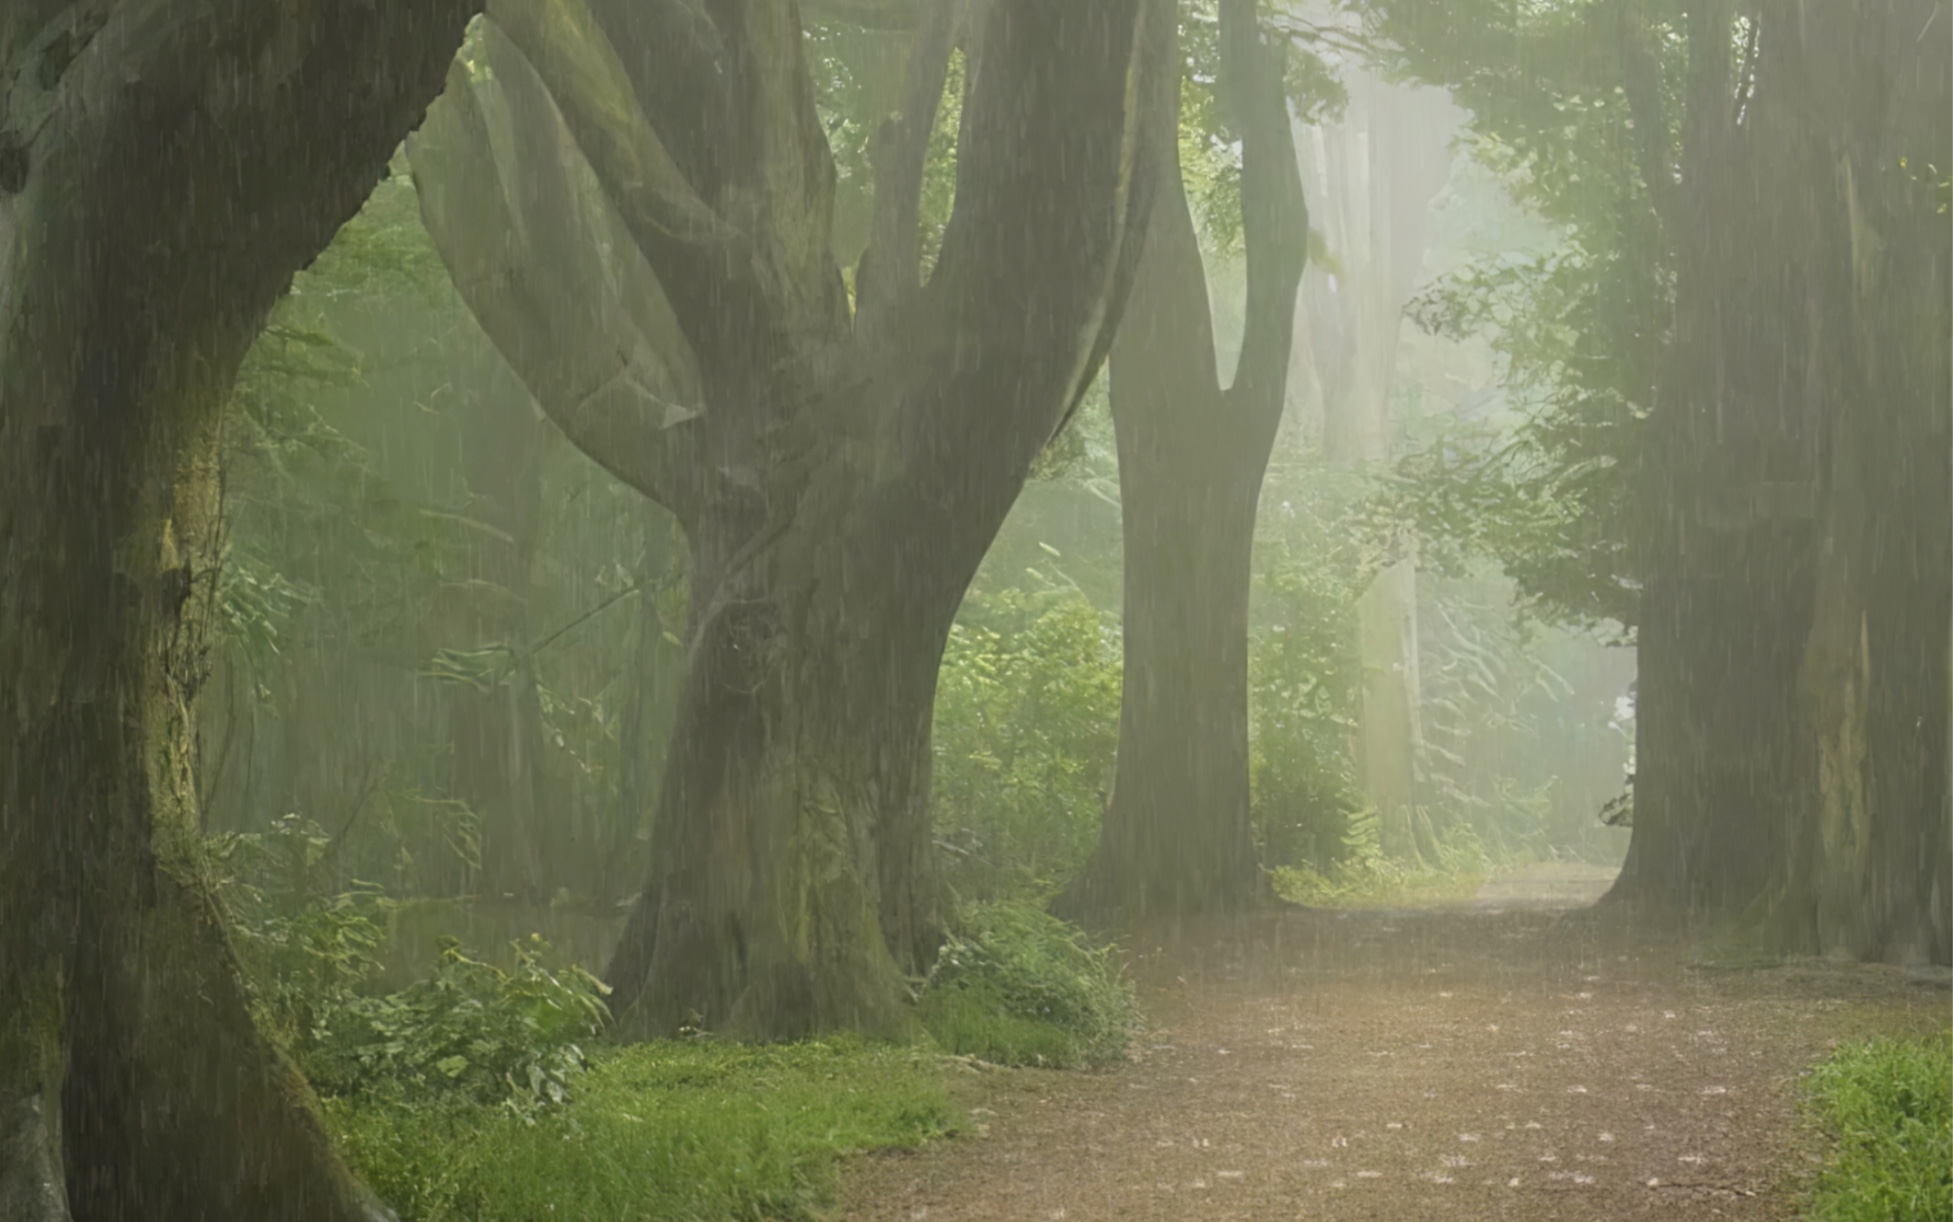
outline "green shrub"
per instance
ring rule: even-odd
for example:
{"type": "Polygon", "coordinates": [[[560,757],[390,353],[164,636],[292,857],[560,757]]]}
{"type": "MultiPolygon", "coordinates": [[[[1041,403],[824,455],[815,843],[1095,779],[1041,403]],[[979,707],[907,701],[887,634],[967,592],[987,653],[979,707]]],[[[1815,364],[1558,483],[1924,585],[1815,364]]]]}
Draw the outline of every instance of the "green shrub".
{"type": "Polygon", "coordinates": [[[1339,861],[1322,871],[1307,865],[1277,867],[1273,872],[1276,891],[1285,900],[1317,908],[1367,908],[1404,906],[1468,899],[1477,893],[1491,873],[1491,859],[1475,830],[1468,824],[1455,825],[1438,837],[1435,862],[1420,867],[1389,858],[1381,851],[1376,813],[1366,810],[1353,819],[1339,861]]]}
{"type": "Polygon", "coordinates": [[[945,1050],[999,1063],[1064,1067],[1104,1065],[1123,1059],[1140,1022],[1134,990],[1110,948],[1089,949],[1075,928],[1026,903],[1013,902],[974,906],[962,912],[922,992],[920,1008],[924,1024],[945,1050]]]}
{"type": "Polygon", "coordinates": [[[328,1124],[354,1167],[407,1222],[542,1222],[559,1219],[653,1222],[665,1220],[811,1218],[833,1198],[838,1157],[851,1151],[913,1147],[952,1130],[954,1109],[936,1060],[902,1048],[847,1040],[755,1047],[703,1039],[645,1044],[601,1054],[579,1081],[575,1098],[530,1120],[496,1109],[406,1105],[372,1098],[327,1100],[328,1124]]]}
{"type": "Polygon", "coordinates": [[[507,970],[468,956],[454,938],[441,938],[439,959],[429,976],[389,995],[363,992],[377,972],[384,917],[392,902],[369,884],[332,894],[328,865],[335,841],[310,821],[287,815],[264,834],[212,837],[207,846],[261,1022],[297,1057],[312,1083],[326,1094],[385,1094],[405,1102],[461,1101],[507,1104],[520,1111],[565,1100],[569,1080],[586,1062],[581,1045],[607,1023],[606,986],[579,967],[553,970],[543,963],[549,949],[538,935],[514,944],[514,964],[507,970]]]}
{"type": "Polygon", "coordinates": [[[1257,545],[1259,558],[1249,656],[1250,757],[1253,823],[1261,860],[1268,866],[1308,865],[1324,871],[1342,859],[1351,822],[1361,807],[1350,746],[1362,680],[1354,610],[1358,587],[1354,565],[1332,496],[1300,509],[1283,502],[1264,522],[1257,545]]]}
{"type": "Polygon", "coordinates": [[[206,842],[207,858],[220,880],[220,891],[261,1022],[286,1045],[302,1056],[320,1039],[324,1017],[376,971],[389,901],[377,888],[358,883],[336,892],[323,883],[334,842],[315,822],[289,814],[277,820],[263,833],[214,836],[206,842]]]}
{"type": "Polygon", "coordinates": [[[1121,674],[1117,632],[1076,592],[1039,595],[1008,589],[971,600],[949,638],[940,675],[934,722],[934,791],[937,831],[951,888],[966,899],[1027,898],[1047,891],[1076,873],[1094,846],[1117,743],[1121,674]]]}
{"type": "Polygon", "coordinates": [[[391,995],[343,997],[320,1021],[320,1036],[306,1058],[307,1072],[323,1091],[346,1094],[381,1092],[416,1101],[451,1097],[479,1103],[506,1102],[521,1110],[566,1099],[569,1080],[586,1065],[581,1043],[597,1033],[608,1019],[604,984],[578,967],[554,972],[542,965],[543,942],[533,934],[529,945],[516,944],[516,965],[509,971],[469,957],[453,939],[445,939],[439,963],[429,977],[391,995]]]}
{"type": "Polygon", "coordinates": [[[1816,1188],[1812,1216],[1822,1222],[1953,1222],[1953,1030],[1927,1039],[1912,1041],[1877,1039],[1844,1047],[1811,1072],[1809,1103],[1837,1147],[1816,1188]]]}

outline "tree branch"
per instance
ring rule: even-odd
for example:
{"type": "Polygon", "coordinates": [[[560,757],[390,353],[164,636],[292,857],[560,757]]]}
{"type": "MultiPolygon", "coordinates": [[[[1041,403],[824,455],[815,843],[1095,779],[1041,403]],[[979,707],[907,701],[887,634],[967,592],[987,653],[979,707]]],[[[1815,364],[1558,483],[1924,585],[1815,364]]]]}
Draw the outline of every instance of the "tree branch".
{"type": "Polygon", "coordinates": [[[1224,80],[1242,143],[1241,199],[1246,272],[1245,334],[1228,397],[1235,407],[1271,427],[1280,419],[1293,340],[1298,290],[1306,262],[1309,221],[1286,97],[1284,44],[1270,42],[1260,29],[1255,0],[1221,0],[1219,17],[1224,80]]]}
{"type": "Polygon", "coordinates": [[[853,25],[866,29],[903,32],[917,29],[924,21],[921,12],[927,0],[803,0],[802,9],[810,20],[822,22],[829,21],[853,25]]]}
{"type": "Polygon", "coordinates": [[[597,239],[609,218],[595,192],[577,190],[575,150],[566,146],[555,109],[519,50],[489,22],[482,27],[487,74],[458,58],[449,72],[449,86],[408,148],[425,223],[464,301],[531,394],[574,444],[611,473],[686,520],[696,512],[706,465],[700,460],[699,382],[691,357],[652,276],[628,243],[617,244],[608,268],[597,239]]]}
{"type": "MultiPolygon", "coordinates": [[[[690,27],[697,37],[718,39],[722,79],[711,93],[723,101],[722,140],[698,158],[703,170],[694,178],[668,148],[660,116],[646,110],[625,63],[589,0],[493,0],[491,14],[534,67],[622,223],[662,284],[698,360],[705,400],[723,408],[790,416],[814,391],[780,394],[781,371],[818,365],[818,353],[846,333],[846,302],[829,250],[833,169],[815,108],[795,8],[785,0],[723,6],[709,30],[690,27]]],[[[620,22],[667,17],[682,0],[665,0],[621,11],[620,22]]],[[[645,74],[671,67],[672,47],[644,47],[645,74]]],[[[680,105],[674,120],[721,112],[680,105]]]]}
{"type": "Polygon", "coordinates": [[[883,118],[873,151],[876,176],[872,233],[856,277],[856,332],[872,343],[888,334],[893,319],[911,302],[920,285],[920,197],[931,137],[964,8],[963,0],[928,0],[908,61],[908,89],[900,115],[883,118]]]}
{"type": "MultiPolygon", "coordinates": [[[[1129,357],[1137,356],[1147,378],[1170,381],[1172,386],[1148,388],[1174,401],[1173,419],[1187,421],[1206,414],[1200,407],[1221,393],[1207,275],[1187,195],[1179,153],[1177,88],[1173,122],[1161,124],[1149,137],[1159,146],[1158,183],[1135,283],[1111,351],[1115,417],[1128,397],[1123,386],[1129,357]],[[1169,363],[1146,359],[1146,355],[1170,344],[1179,357],[1169,363]],[[1171,364],[1170,374],[1162,371],[1162,364],[1171,364]]],[[[1212,420],[1203,420],[1197,427],[1212,428],[1212,420]]]]}
{"type": "Polygon", "coordinates": [[[1646,0],[1617,0],[1623,87],[1633,123],[1639,138],[1637,146],[1639,170],[1659,220],[1670,232],[1675,222],[1675,183],[1670,160],[1671,133],[1662,100],[1660,59],[1650,42],[1650,34],[1640,9],[1646,0]]]}
{"type": "Polygon", "coordinates": [[[1138,265],[1145,227],[1158,186],[1160,149],[1153,125],[1170,121],[1175,72],[1171,57],[1174,10],[1169,0],[1073,0],[1054,6],[1035,0],[996,0],[978,37],[981,43],[959,143],[956,202],[936,267],[909,325],[924,373],[911,392],[897,442],[905,472],[952,493],[968,486],[978,504],[998,486],[1014,491],[1036,454],[1079,401],[1107,354],[1138,265]],[[995,464],[1019,473],[999,482],[995,464]]]}

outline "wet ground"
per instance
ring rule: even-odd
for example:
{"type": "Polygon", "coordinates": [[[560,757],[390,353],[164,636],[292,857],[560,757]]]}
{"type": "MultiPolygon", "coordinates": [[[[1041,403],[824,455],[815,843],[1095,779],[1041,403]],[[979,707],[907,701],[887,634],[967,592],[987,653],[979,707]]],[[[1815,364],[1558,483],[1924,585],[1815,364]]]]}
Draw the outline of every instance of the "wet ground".
{"type": "Polygon", "coordinates": [[[973,1133],[914,1154],[866,1156],[852,1168],[843,1216],[865,1222],[985,1220],[1446,1219],[1790,1218],[1819,1154],[1795,1104],[1798,1075],[1840,1038],[1945,1024],[1952,1001],[1944,977],[1815,964],[1740,969],[1710,967],[1684,944],[1619,929],[1578,910],[1607,886],[1606,873],[1571,869],[1494,883],[1471,903],[1426,911],[1301,914],[1160,934],[1131,949],[1153,1024],[1133,1064],[1105,1074],[973,1070],[973,1133]]]}

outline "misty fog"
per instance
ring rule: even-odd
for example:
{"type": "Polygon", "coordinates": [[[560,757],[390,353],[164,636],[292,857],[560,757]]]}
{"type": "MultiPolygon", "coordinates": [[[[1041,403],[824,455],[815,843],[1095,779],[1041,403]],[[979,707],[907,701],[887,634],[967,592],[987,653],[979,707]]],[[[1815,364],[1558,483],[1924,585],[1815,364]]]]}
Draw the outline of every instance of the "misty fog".
{"type": "Polygon", "coordinates": [[[0,692],[0,1222],[652,1219],[1953,1218],[1953,13],[1944,1],[1068,0],[0,0],[0,692]]]}

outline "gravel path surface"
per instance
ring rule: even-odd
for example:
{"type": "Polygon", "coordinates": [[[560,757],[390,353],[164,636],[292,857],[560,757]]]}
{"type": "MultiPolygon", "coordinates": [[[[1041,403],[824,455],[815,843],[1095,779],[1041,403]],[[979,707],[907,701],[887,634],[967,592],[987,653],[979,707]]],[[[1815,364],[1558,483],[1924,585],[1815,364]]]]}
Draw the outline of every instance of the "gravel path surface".
{"type": "Polygon", "coordinates": [[[1558,877],[1536,886],[1506,884],[1466,906],[1417,912],[1295,913],[1142,940],[1133,964],[1155,1023],[1132,1064],[1105,1074],[988,1070],[975,1073],[972,1134],[914,1154],[866,1156],[852,1167],[843,1216],[863,1222],[988,1220],[1375,1219],[1390,1222],[1487,1219],[1790,1218],[1816,1155],[1794,1102],[1797,1075],[1843,1036],[1945,1023],[1950,1005],[1944,981],[1890,970],[1813,965],[1721,970],[1692,962],[1680,943],[1635,941],[1564,905],[1589,901],[1606,879],[1558,877]]]}

